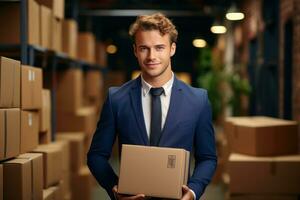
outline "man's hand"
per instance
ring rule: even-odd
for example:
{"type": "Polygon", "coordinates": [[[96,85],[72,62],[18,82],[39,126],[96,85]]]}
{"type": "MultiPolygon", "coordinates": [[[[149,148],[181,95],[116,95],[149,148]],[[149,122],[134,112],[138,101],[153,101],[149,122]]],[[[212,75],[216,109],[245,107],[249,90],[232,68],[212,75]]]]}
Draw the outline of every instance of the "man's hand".
{"type": "Polygon", "coordinates": [[[192,192],[190,190],[188,186],[184,185],[182,186],[183,196],[181,199],[182,200],[194,200],[194,196],[192,192]]]}
{"type": "Polygon", "coordinates": [[[118,190],[117,185],[115,185],[112,190],[115,195],[115,196],[117,199],[118,200],[145,200],[145,195],[143,194],[139,194],[134,196],[128,195],[123,195],[118,193],[118,190]]]}

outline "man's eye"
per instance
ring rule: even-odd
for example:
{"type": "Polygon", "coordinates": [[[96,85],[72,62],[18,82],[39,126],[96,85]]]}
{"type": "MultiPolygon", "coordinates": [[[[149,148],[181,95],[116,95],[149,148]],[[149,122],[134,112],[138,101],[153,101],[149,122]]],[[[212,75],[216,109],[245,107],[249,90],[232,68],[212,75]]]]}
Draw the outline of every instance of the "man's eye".
{"type": "Polygon", "coordinates": [[[140,51],[146,51],[147,49],[148,48],[142,47],[140,47],[140,51]]]}
{"type": "Polygon", "coordinates": [[[160,51],[165,49],[164,48],[163,46],[159,46],[155,48],[157,49],[156,50],[160,51]]]}

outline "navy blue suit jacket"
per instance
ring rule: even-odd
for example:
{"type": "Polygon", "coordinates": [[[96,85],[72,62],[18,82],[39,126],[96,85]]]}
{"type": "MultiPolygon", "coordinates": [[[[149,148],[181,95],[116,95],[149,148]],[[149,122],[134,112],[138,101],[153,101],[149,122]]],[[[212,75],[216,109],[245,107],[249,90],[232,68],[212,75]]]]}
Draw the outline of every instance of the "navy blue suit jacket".
{"type": "MultiPolygon", "coordinates": [[[[188,181],[188,185],[195,193],[198,200],[212,177],[216,168],[217,160],[215,146],[214,131],[212,125],[212,121],[211,110],[206,90],[191,87],[180,81],[175,77],[173,85],[168,113],[159,144],[162,147],[167,147],[182,148],[194,153],[195,159],[195,168],[192,175],[188,181]]],[[[114,199],[112,191],[113,186],[118,184],[118,177],[113,170],[108,161],[117,135],[119,140],[119,145],[126,144],[145,145],[149,145],[149,141],[147,136],[142,108],[141,97],[141,77],[126,83],[122,86],[117,88],[110,88],[105,102],[102,111],[88,154],[88,165],[92,173],[100,184],[107,192],[112,199],[114,199]]]]}

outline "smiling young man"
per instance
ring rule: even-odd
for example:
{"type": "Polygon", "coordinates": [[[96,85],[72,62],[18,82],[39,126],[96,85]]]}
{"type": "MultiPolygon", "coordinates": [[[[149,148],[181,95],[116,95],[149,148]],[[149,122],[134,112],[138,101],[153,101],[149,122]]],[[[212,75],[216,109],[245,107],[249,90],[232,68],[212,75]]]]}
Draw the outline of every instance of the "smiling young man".
{"type": "Polygon", "coordinates": [[[98,123],[88,155],[88,165],[91,171],[99,183],[107,192],[112,199],[145,199],[145,195],[141,194],[134,196],[129,196],[118,194],[117,190],[118,178],[108,162],[116,136],[118,135],[120,148],[122,144],[147,145],[178,148],[183,148],[194,153],[195,161],[195,167],[187,185],[182,187],[183,193],[182,200],[195,200],[200,198],[211,179],[216,168],[217,160],[215,146],[214,132],[211,119],[211,110],[206,91],[202,89],[190,87],[177,79],[172,71],[171,62],[171,57],[175,54],[177,37],[178,33],[175,27],[169,19],[162,14],[156,12],[155,14],[139,16],[131,26],[129,32],[134,42],[133,46],[134,52],[141,69],[141,75],[136,79],[128,82],[118,88],[110,88],[98,123]]]}

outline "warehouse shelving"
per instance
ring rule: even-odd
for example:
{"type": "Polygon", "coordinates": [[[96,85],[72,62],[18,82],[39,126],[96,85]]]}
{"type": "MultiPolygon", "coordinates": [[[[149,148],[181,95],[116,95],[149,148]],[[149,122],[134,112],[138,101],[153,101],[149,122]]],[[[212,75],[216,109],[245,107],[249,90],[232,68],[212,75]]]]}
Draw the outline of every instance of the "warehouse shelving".
{"type": "Polygon", "coordinates": [[[51,102],[52,134],[52,140],[54,140],[56,129],[56,89],[57,83],[55,74],[61,70],[65,70],[74,67],[79,68],[85,71],[92,70],[98,70],[104,74],[108,73],[106,67],[91,63],[82,60],[70,58],[66,53],[58,52],[44,48],[40,46],[28,44],[27,15],[27,0],[7,0],[3,1],[1,0],[0,3],[20,3],[20,40],[20,44],[0,44],[0,55],[9,57],[15,59],[20,60],[22,65],[28,65],[37,67],[41,67],[45,73],[50,73],[52,76],[44,76],[44,80],[47,78],[51,80],[47,80],[50,84],[51,96],[51,102]]]}

